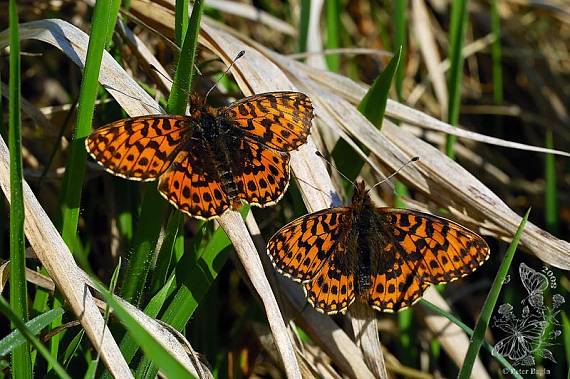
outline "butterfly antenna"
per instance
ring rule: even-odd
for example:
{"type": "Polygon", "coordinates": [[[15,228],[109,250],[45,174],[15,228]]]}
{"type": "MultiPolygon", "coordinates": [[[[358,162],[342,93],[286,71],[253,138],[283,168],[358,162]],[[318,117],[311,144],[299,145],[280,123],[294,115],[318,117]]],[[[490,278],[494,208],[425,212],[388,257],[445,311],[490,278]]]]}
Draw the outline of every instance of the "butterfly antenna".
{"type": "Polygon", "coordinates": [[[336,170],[341,176],[354,185],[355,185],[355,183],[345,175],[334,165],[326,158],[324,157],[320,151],[315,151],[315,154],[321,158],[330,166],[336,170]]]}
{"type": "Polygon", "coordinates": [[[231,63],[224,72],[206,93],[204,100],[206,100],[209,94],[227,74],[232,67],[236,62],[239,59],[245,54],[245,51],[241,50],[237,55],[231,63]]]}
{"type": "Polygon", "coordinates": [[[404,168],[412,163],[419,161],[420,158],[417,155],[409,160],[401,166],[389,176],[383,179],[371,187],[369,188],[367,192],[369,192],[374,188],[379,185],[387,181],[393,177],[404,168]]]}

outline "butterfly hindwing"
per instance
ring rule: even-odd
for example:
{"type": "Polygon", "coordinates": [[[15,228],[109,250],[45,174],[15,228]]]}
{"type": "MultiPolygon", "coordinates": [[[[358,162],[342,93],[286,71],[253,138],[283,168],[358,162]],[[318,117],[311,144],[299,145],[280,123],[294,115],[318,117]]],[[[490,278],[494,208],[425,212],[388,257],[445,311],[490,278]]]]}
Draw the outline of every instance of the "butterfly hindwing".
{"type": "Polygon", "coordinates": [[[333,314],[346,311],[355,299],[355,289],[354,276],[347,268],[342,259],[342,254],[346,254],[346,251],[336,250],[323,266],[316,276],[311,281],[304,283],[304,289],[307,299],[317,311],[328,314],[333,314]]]}
{"type": "Polygon", "coordinates": [[[171,166],[160,178],[158,188],[162,196],[183,212],[190,216],[202,219],[209,219],[220,215],[230,209],[231,203],[220,181],[217,173],[211,169],[209,164],[205,161],[206,157],[201,152],[200,140],[194,140],[195,144],[190,144],[188,149],[180,152],[171,166]]]}
{"type": "Polygon", "coordinates": [[[167,170],[190,132],[191,124],[188,117],[177,116],[151,115],[125,119],[110,124],[93,132],[85,141],[87,150],[95,160],[109,171],[124,178],[135,180],[151,180],[155,179],[167,170]]]}
{"type": "Polygon", "coordinates": [[[386,312],[395,312],[406,308],[412,305],[419,300],[429,285],[414,269],[397,250],[392,250],[388,244],[383,252],[395,255],[389,260],[393,263],[387,268],[385,263],[381,264],[376,260],[372,258],[371,277],[371,284],[368,295],[368,303],[375,309],[386,312]]]}
{"type": "Polygon", "coordinates": [[[295,149],[306,142],[310,129],[313,116],[313,109],[311,101],[305,94],[297,92],[270,92],[244,98],[228,106],[221,112],[220,117],[245,132],[246,138],[259,142],[268,147],[281,151],[290,151],[295,149]]]}
{"type": "Polygon", "coordinates": [[[267,206],[275,203],[284,195],[289,183],[289,154],[268,148],[248,140],[242,139],[240,142],[239,155],[239,159],[234,160],[232,170],[233,180],[237,187],[238,193],[238,199],[243,199],[253,205],[262,206],[267,206]]]}
{"type": "Polygon", "coordinates": [[[325,263],[334,254],[341,254],[345,246],[341,246],[342,234],[350,224],[350,209],[345,207],[327,209],[297,218],[279,230],[268,242],[267,251],[274,265],[279,271],[297,281],[304,282],[311,280],[322,268],[325,263]]]}

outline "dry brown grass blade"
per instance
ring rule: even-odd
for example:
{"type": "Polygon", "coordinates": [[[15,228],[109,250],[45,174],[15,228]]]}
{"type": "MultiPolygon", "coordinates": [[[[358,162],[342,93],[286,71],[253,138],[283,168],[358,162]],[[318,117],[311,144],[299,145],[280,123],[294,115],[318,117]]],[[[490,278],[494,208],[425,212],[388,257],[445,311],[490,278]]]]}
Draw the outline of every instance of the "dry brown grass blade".
{"type": "MultiPolygon", "coordinates": [[[[92,296],[71,253],[28,185],[24,180],[25,234],[27,239],[35,251],[38,257],[56,284],[71,309],[81,323],[96,350],[100,351],[103,361],[109,370],[115,377],[126,378],[131,378],[132,374],[96,305],[92,296]]],[[[7,199],[10,199],[9,180],[9,152],[4,140],[0,138],[0,185],[7,199]]],[[[0,33],[0,46],[4,38],[0,33]]]]}
{"type": "Polygon", "coordinates": [[[355,339],[363,351],[365,360],[377,378],[384,379],[388,378],[385,361],[380,343],[378,329],[375,312],[367,303],[363,303],[358,299],[351,305],[349,313],[355,339]]]}
{"type": "Polygon", "coordinates": [[[249,4],[232,1],[218,0],[208,0],[207,5],[220,11],[260,23],[278,32],[292,36],[297,36],[297,29],[284,21],[279,19],[268,13],[260,10],[254,6],[249,4]]]}
{"type": "Polygon", "coordinates": [[[415,36],[423,58],[437,98],[440,106],[440,113],[443,117],[447,116],[448,93],[445,76],[443,71],[438,68],[441,61],[435,40],[429,24],[429,17],[424,0],[412,0],[413,27],[415,31],[415,36]]]}

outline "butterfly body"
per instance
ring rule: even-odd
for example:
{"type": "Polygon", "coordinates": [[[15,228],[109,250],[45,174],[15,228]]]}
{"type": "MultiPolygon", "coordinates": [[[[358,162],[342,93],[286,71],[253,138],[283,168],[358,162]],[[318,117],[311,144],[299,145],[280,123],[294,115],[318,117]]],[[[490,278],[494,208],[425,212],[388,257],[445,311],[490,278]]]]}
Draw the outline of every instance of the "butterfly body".
{"type": "Polygon", "coordinates": [[[410,210],[390,208],[378,208],[374,206],[363,182],[357,182],[351,204],[345,207],[330,208],[300,217],[280,229],[268,242],[268,253],[275,267],[282,273],[303,284],[307,299],[319,311],[329,314],[346,311],[352,302],[357,298],[378,310],[391,312],[403,309],[417,302],[430,283],[444,283],[455,280],[472,272],[488,258],[489,248],[483,239],[460,225],[436,216],[410,210]]]}
{"type": "Polygon", "coordinates": [[[238,209],[244,201],[257,206],[269,206],[280,200],[287,188],[289,181],[289,152],[296,149],[307,140],[314,111],[307,95],[296,92],[273,92],[248,97],[220,109],[210,107],[195,95],[191,99],[191,116],[152,115],[121,120],[93,132],[86,140],[86,147],[95,160],[112,173],[131,180],[159,180],[158,187],[160,194],[183,212],[196,218],[207,219],[219,216],[229,209],[238,209]]]}

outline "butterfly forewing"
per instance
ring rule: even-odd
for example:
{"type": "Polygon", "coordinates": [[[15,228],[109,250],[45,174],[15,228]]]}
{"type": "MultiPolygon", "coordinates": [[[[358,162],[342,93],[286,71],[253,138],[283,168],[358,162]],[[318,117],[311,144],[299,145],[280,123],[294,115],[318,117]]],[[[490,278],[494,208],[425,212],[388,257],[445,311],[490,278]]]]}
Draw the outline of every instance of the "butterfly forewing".
{"type": "Polygon", "coordinates": [[[118,121],[93,132],[86,140],[86,148],[95,160],[109,171],[117,175],[134,180],[154,180],[168,168],[190,132],[191,127],[190,118],[183,116],[173,116],[153,115],[137,117],[118,121]]]}
{"type": "Polygon", "coordinates": [[[268,147],[282,151],[290,151],[295,149],[306,142],[310,129],[313,116],[313,108],[310,99],[304,94],[296,92],[275,92],[256,95],[245,98],[230,105],[221,112],[221,116],[234,126],[246,132],[246,138],[259,142],[268,147]]]}
{"type": "Polygon", "coordinates": [[[410,265],[413,270],[423,277],[424,281],[435,284],[446,283],[460,278],[469,274],[479,267],[489,256],[489,248],[483,238],[458,224],[436,216],[420,212],[402,209],[386,208],[377,208],[377,213],[380,217],[375,220],[384,225],[387,240],[392,241],[378,254],[393,255],[400,255],[410,265]]]}
{"type": "Polygon", "coordinates": [[[316,212],[296,219],[282,228],[269,240],[267,249],[273,263],[279,271],[297,281],[304,282],[311,280],[319,271],[332,254],[342,254],[345,246],[340,246],[341,236],[350,222],[350,208],[333,208],[316,212]]]}
{"type": "Polygon", "coordinates": [[[246,201],[253,205],[264,206],[270,205],[276,203],[283,195],[286,190],[289,183],[289,154],[275,150],[265,148],[256,143],[243,139],[240,143],[240,159],[233,162],[232,167],[233,179],[237,187],[238,193],[238,198],[246,201]]]}

